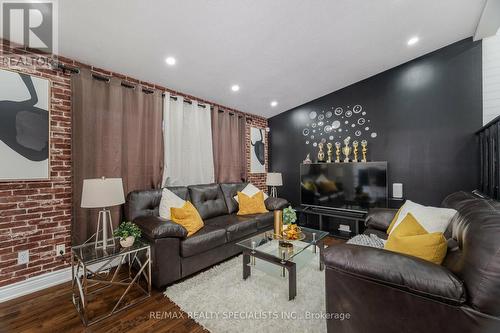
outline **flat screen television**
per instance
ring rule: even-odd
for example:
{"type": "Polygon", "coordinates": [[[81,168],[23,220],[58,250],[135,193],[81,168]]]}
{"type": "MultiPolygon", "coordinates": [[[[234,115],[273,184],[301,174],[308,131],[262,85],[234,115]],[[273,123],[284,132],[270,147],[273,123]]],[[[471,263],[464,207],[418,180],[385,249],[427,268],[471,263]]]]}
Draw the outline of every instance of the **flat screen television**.
{"type": "Polygon", "coordinates": [[[346,210],[358,212],[364,212],[373,207],[387,207],[387,162],[367,162],[365,163],[323,163],[301,164],[300,168],[301,194],[301,205],[307,206],[346,210]]]}

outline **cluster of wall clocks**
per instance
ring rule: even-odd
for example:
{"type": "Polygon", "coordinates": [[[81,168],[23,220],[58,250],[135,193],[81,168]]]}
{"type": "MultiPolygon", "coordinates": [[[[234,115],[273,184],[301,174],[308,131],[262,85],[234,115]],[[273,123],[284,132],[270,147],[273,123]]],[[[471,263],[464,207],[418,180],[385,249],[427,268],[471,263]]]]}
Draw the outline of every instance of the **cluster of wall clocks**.
{"type": "Polygon", "coordinates": [[[305,140],[305,144],[310,144],[315,147],[320,143],[325,143],[328,141],[334,142],[338,141],[341,142],[348,136],[355,140],[361,140],[371,138],[373,139],[377,137],[377,133],[372,129],[371,120],[367,118],[367,113],[359,103],[358,105],[342,107],[331,107],[331,110],[324,110],[319,112],[311,111],[308,115],[308,121],[302,131],[305,140]]]}

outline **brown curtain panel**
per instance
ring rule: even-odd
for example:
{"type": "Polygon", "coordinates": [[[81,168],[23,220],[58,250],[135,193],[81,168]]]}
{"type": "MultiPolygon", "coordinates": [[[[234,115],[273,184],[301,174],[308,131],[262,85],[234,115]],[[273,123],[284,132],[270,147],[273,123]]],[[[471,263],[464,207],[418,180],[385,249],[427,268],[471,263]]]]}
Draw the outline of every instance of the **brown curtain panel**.
{"type": "MultiPolygon", "coordinates": [[[[72,107],[73,205],[72,239],[74,246],[83,243],[96,232],[98,209],[84,209],[80,208],[83,179],[105,177],[123,179],[125,194],[135,190],[158,188],[160,186],[163,160],[162,123],[162,100],[161,92],[145,93],[139,85],[133,89],[122,86],[120,80],[111,78],[108,82],[94,78],[89,70],[82,70],[80,74],[72,76],[72,107]]],[[[121,207],[112,207],[113,229],[121,222],[121,207]]]]}
{"type": "Polygon", "coordinates": [[[246,118],[241,115],[214,107],[212,110],[212,130],[213,146],[215,181],[220,183],[227,182],[238,182],[246,180],[247,176],[246,154],[245,147],[246,118]]]}

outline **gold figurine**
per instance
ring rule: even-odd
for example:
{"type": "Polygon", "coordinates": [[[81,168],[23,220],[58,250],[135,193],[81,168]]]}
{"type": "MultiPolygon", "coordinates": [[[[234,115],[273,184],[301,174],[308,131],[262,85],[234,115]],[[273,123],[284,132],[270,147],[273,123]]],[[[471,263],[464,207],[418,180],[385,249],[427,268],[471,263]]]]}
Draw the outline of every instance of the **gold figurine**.
{"type": "Polygon", "coordinates": [[[323,143],[319,143],[318,145],[319,149],[318,156],[318,162],[324,162],[325,158],[325,155],[323,151],[323,143]]]}
{"type": "Polygon", "coordinates": [[[336,150],[336,158],[335,163],[340,163],[340,158],[341,150],[340,152],[341,144],[340,142],[336,142],[335,144],[336,150]]]}
{"type": "Polygon", "coordinates": [[[328,155],[327,163],[332,163],[332,154],[333,156],[332,147],[333,147],[332,143],[328,142],[330,143],[327,143],[327,157],[328,155]]]}
{"type": "Polygon", "coordinates": [[[362,157],[362,162],[367,162],[366,156],[367,152],[367,142],[366,140],[362,140],[361,143],[362,149],[362,153],[363,159],[362,157]]]}
{"type": "Polygon", "coordinates": [[[359,144],[357,140],[356,140],[354,141],[353,142],[353,156],[354,154],[353,162],[358,162],[358,146],[359,144]]]}
{"type": "Polygon", "coordinates": [[[349,161],[349,156],[351,152],[351,147],[349,147],[350,137],[347,137],[344,141],[345,146],[342,149],[342,151],[345,157],[344,159],[344,163],[348,163],[349,161]]]}

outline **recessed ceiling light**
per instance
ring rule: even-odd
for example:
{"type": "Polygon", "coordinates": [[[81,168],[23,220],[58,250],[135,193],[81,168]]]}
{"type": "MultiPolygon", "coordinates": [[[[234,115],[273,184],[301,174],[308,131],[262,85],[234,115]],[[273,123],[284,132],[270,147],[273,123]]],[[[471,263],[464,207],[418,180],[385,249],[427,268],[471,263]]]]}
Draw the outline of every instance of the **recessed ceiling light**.
{"type": "Polygon", "coordinates": [[[275,107],[279,104],[278,103],[277,101],[273,101],[270,103],[271,107],[275,107]]]}
{"type": "Polygon", "coordinates": [[[235,92],[239,91],[240,89],[239,85],[232,85],[231,88],[232,91],[235,92]]]}
{"type": "Polygon", "coordinates": [[[409,39],[407,43],[409,47],[410,46],[411,46],[415,44],[419,41],[419,38],[417,37],[413,37],[409,39]]]}
{"type": "Polygon", "coordinates": [[[167,57],[165,60],[168,65],[172,66],[176,64],[176,59],[173,57],[167,57]]]}

